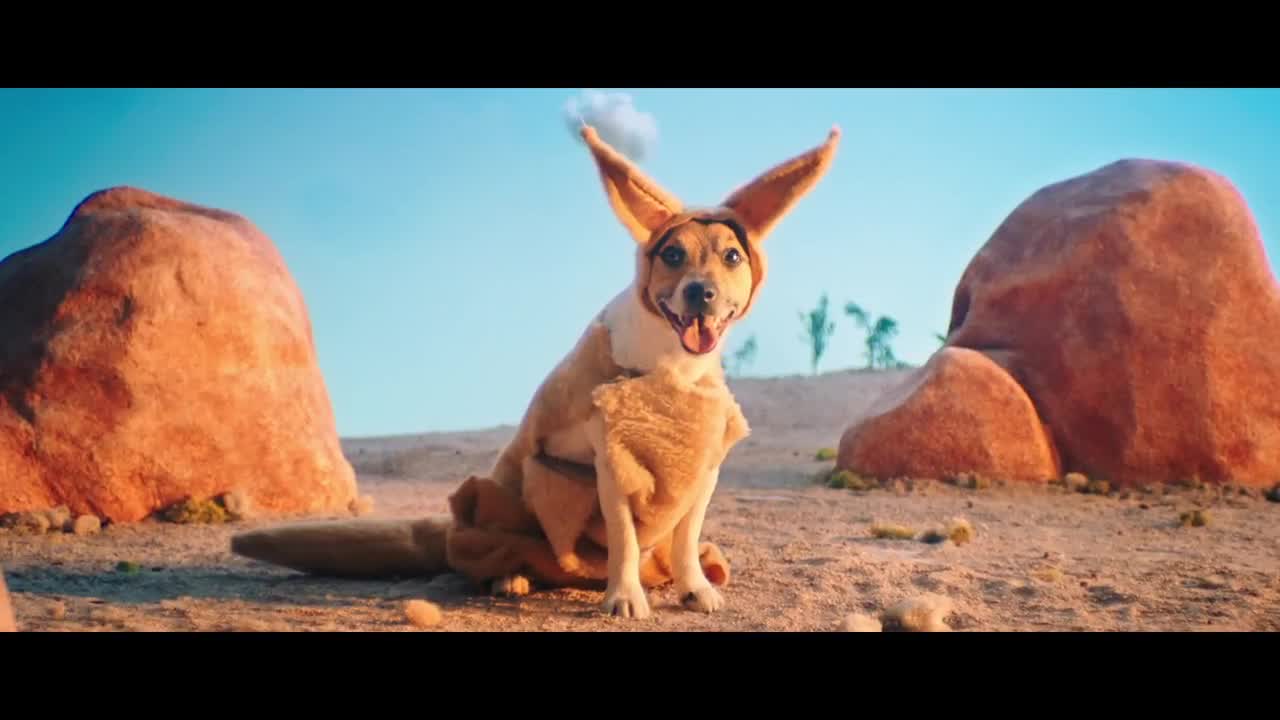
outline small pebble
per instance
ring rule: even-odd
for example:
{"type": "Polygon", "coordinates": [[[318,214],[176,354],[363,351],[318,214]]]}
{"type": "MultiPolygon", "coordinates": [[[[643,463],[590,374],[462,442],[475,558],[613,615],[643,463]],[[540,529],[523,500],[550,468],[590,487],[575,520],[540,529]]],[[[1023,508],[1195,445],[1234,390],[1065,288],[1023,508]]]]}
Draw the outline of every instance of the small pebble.
{"type": "Polygon", "coordinates": [[[952,600],[939,595],[929,594],[903,601],[884,612],[881,617],[882,628],[886,631],[915,632],[948,632],[952,630],[944,621],[953,609],[952,600]]]}
{"type": "Polygon", "coordinates": [[[840,629],[845,632],[882,632],[883,629],[880,621],[865,614],[858,613],[854,613],[846,616],[841,624],[840,629]]]}
{"type": "Polygon", "coordinates": [[[101,529],[101,522],[99,518],[93,515],[82,515],[74,519],[71,525],[71,532],[77,535],[89,535],[98,533],[101,529]]]}
{"type": "Polygon", "coordinates": [[[243,521],[252,519],[254,515],[252,502],[247,494],[238,490],[226,493],[221,496],[221,501],[231,519],[238,521],[243,521]]]}
{"type": "Polygon", "coordinates": [[[1088,486],[1089,482],[1088,478],[1083,474],[1076,472],[1066,473],[1063,479],[1063,484],[1070,490],[1076,492],[1082,492],[1088,486]]]}
{"type": "Polygon", "coordinates": [[[67,506],[63,505],[44,512],[49,521],[48,532],[60,532],[64,531],[71,521],[72,516],[71,512],[67,506]]]}
{"type": "Polygon", "coordinates": [[[443,619],[441,610],[436,604],[422,600],[411,600],[404,604],[404,613],[409,622],[417,628],[429,628],[438,625],[443,619]]]}
{"type": "Polygon", "coordinates": [[[364,516],[372,514],[374,509],[374,502],[371,496],[366,495],[362,495],[351,501],[349,505],[349,509],[352,514],[356,516],[364,516]]]}

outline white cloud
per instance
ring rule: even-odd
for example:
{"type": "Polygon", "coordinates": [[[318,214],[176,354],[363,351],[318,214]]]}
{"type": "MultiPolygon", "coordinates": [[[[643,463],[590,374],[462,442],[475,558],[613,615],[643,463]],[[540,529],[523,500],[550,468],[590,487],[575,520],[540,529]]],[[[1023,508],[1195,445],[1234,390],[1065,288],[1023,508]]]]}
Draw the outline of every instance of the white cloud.
{"type": "Polygon", "coordinates": [[[623,93],[606,93],[586,89],[578,96],[570,99],[565,106],[565,119],[570,132],[581,141],[580,130],[584,123],[594,127],[603,140],[634,162],[639,163],[651,154],[657,142],[658,132],[655,116],[637,110],[630,95],[623,93]]]}

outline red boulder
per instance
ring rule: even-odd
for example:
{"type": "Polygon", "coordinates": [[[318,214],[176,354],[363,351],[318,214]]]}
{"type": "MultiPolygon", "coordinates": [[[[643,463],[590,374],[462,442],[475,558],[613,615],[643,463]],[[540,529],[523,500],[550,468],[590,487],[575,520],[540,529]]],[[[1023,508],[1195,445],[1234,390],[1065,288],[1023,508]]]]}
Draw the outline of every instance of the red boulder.
{"type": "Polygon", "coordinates": [[[309,318],[301,295],[274,244],[245,218],[129,188],[118,188],[94,194],[81,203],[54,237],[0,261],[0,452],[0,514],[66,505],[74,515],[90,514],[118,522],[136,521],[187,497],[203,499],[238,490],[267,513],[298,514],[344,510],[357,494],[353,470],[341,453],[331,406],[316,358],[309,318]]]}
{"type": "Polygon", "coordinates": [[[1030,395],[1060,452],[1064,468],[1124,485],[1192,479],[1270,487],[1280,475],[1280,354],[1280,295],[1257,228],[1243,198],[1225,178],[1200,168],[1171,162],[1127,160],[1042,189],[1016,208],[966,268],[955,292],[948,345],[982,351],[1009,370],[1030,395]]]}
{"type": "Polygon", "coordinates": [[[1007,373],[978,351],[945,347],[905,381],[884,394],[861,421],[850,427],[841,438],[837,466],[871,477],[941,478],[965,472],[1017,481],[1044,482],[1060,475],[1056,457],[1029,397],[1007,373]]]}

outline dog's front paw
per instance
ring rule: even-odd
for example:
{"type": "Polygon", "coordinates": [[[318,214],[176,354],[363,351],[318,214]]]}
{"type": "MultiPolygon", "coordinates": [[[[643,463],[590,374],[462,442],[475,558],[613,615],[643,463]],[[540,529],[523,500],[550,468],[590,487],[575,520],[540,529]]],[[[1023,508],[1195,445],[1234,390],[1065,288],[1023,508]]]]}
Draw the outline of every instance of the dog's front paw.
{"type": "Polygon", "coordinates": [[[617,588],[606,591],[603,609],[606,614],[625,618],[644,619],[650,617],[650,609],[646,594],[638,583],[633,585],[623,585],[617,588]]]}
{"type": "Polygon", "coordinates": [[[687,609],[699,612],[710,613],[718,611],[724,607],[725,603],[722,594],[709,584],[688,591],[682,595],[682,603],[687,609]]]}

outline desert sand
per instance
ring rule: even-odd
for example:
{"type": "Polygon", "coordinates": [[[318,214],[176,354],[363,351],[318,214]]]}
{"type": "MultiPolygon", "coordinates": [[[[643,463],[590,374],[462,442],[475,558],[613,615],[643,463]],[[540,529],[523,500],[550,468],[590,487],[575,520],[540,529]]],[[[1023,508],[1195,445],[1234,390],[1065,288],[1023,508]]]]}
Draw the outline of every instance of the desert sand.
{"type": "MultiPolygon", "coordinates": [[[[839,371],[821,375],[730,381],[753,431],[731,454],[709,512],[704,536],[718,543],[733,566],[725,611],[711,616],[683,610],[670,588],[650,594],[655,615],[646,622],[605,617],[598,612],[599,592],[540,590],[520,599],[489,598],[457,576],[358,581],[313,578],[239,558],[229,553],[229,536],[264,521],[208,525],[177,525],[152,521],[107,526],[100,534],[29,536],[0,531],[0,553],[19,626],[24,631],[818,631],[837,631],[851,612],[876,616],[895,603],[929,593],[949,599],[954,609],[945,622],[955,631],[1280,631],[1280,507],[1255,491],[1182,488],[1104,495],[1074,493],[1062,487],[1001,486],[971,490],[933,481],[900,482],[866,492],[831,489],[814,480],[834,463],[815,460],[817,449],[836,447],[842,430],[866,410],[879,392],[906,372],[839,371]],[[873,538],[869,529],[876,522],[897,523],[921,532],[954,518],[968,519],[976,536],[965,545],[873,538]],[[424,630],[410,623],[403,609],[408,600],[430,600],[444,612],[440,623],[424,630]],[[1212,521],[1202,528],[1182,525],[1181,512],[1207,508],[1212,521]]],[[[486,472],[512,427],[481,431],[343,440],[343,450],[357,470],[360,492],[372,498],[376,517],[445,513],[447,494],[469,474],[486,472]]]]}

